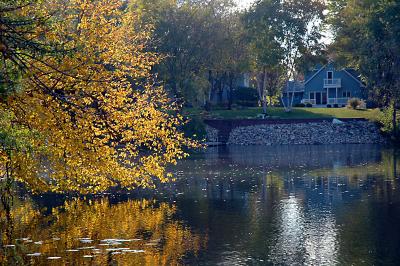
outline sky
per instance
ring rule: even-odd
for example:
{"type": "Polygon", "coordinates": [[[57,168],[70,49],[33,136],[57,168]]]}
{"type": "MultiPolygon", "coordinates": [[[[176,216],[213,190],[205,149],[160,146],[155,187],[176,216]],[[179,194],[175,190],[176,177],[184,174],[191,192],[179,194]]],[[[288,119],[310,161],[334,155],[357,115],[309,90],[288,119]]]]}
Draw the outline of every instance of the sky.
{"type": "Polygon", "coordinates": [[[240,8],[242,9],[250,7],[250,5],[256,0],[235,0],[235,1],[239,7],[240,8]]]}
{"type": "MultiPolygon", "coordinates": [[[[245,9],[250,7],[256,0],[235,0],[236,4],[238,5],[239,9],[245,9]]],[[[326,30],[322,33],[326,36],[322,38],[321,41],[326,44],[330,44],[332,41],[332,37],[333,39],[332,33],[328,30],[326,30]]]]}

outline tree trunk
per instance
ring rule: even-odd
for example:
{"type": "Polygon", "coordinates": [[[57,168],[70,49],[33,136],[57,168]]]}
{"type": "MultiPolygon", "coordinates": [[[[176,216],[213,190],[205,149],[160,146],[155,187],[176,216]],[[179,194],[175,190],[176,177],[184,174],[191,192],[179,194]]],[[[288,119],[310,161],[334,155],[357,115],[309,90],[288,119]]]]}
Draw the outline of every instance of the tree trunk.
{"type": "Polygon", "coordinates": [[[393,112],[392,117],[393,133],[393,134],[396,139],[398,134],[397,123],[397,114],[396,105],[396,101],[393,101],[393,112]]]}
{"type": "Polygon", "coordinates": [[[228,95],[228,110],[231,110],[232,109],[233,97],[233,87],[234,75],[231,71],[229,74],[229,89],[227,97],[228,95]]]}
{"type": "Polygon", "coordinates": [[[267,102],[265,99],[262,101],[263,113],[265,116],[267,113],[267,102]]]}
{"type": "Polygon", "coordinates": [[[262,93],[262,100],[263,114],[266,115],[267,113],[267,102],[265,88],[266,84],[266,68],[264,65],[263,69],[262,78],[262,85],[261,89],[262,93]]]}

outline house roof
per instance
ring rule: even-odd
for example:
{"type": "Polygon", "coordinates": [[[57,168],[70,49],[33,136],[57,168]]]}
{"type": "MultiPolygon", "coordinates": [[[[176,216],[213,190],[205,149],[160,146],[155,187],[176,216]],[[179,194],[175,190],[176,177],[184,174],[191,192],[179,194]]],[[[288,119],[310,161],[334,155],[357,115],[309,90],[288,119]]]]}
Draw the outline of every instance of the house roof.
{"type": "Polygon", "coordinates": [[[316,76],[324,69],[326,68],[327,64],[323,66],[310,77],[309,78],[305,80],[304,85],[308,83],[310,81],[316,76]]]}
{"type": "Polygon", "coordinates": [[[359,73],[357,73],[357,71],[351,68],[346,68],[342,70],[354,79],[359,83],[360,83],[361,86],[365,86],[365,85],[361,80],[359,73]]]}
{"type": "MultiPolygon", "coordinates": [[[[349,76],[355,80],[362,86],[364,87],[365,86],[361,80],[357,71],[351,68],[345,68],[341,70],[343,71],[349,76]]],[[[331,62],[323,66],[307,79],[305,80],[304,85],[311,81],[315,76],[316,76],[324,69],[329,65],[333,63],[331,62]]]]}

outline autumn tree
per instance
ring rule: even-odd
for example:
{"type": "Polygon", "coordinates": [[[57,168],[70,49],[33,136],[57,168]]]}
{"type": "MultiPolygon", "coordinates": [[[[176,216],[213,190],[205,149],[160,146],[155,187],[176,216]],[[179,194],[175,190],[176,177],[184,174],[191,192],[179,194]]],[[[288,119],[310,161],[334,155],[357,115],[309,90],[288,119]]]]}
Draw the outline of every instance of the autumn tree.
{"type": "Polygon", "coordinates": [[[2,17],[1,24],[2,70],[15,73],[9,77],[18,76],[19,89],[2,98],[0,109],[1,121],[1,162],[0,171],[9,178],[24,183],[32,190],[73,191],[84,193],[102,191],[114,185],[129,188],[152,185],[155,178],[166,182],[165,166],[185,156],[182,146],[194,144],[184,138],[177,128],[181,123],[182,117],[172,115],[178,106],[169,100],[163,88],[155,85],[151,70],[159,61],[160,56],[147,48],[151,39],[151,27],[144,26],[134,6],[120,0],[87,0],[49,1],[9,2],[1,6],[2,17]]]}

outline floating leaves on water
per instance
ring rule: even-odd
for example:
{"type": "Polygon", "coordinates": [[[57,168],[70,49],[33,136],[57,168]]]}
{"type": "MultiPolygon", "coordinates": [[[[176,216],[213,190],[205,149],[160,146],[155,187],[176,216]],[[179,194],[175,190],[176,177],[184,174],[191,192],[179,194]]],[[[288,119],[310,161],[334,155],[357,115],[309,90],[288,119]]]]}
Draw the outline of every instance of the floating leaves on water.
{"type": "Polygon", "coordinates": [[[128,242],[135,241],[134,239],[103,239],[105,240],[101,240],[101,242],[114,243],[128,242]]]}
{"type": "Polygon", "coordinates": [[[106,251],[111,251],[111,252],[115,251],[119,251],[128,250],[131,248],[108,248],[110,249],[106,249],[106,251]]]}
{"type": "Polygon", "coordinates": [[[15,240],[17,241],[27,241],[31,239],[28,237],[24,238],[21,238],[15,240]]]}
{"type": "Polygon", "coordinates": [[[90,239],[80,239],[80,242],[86,244],[92,243],[94,241],[90,239]]]}
{"type": "Polygon", "coordinates": [[[54,260],[61,259],[61,257],[53,256],[55,257],[49,257],[46,259],[50,260],[54,260]]]}
{"type": "Polygon", "coordinates": [[[33,257],[38,256],[42,255],[40,254],[42,253],[33,253],[31,254],[27,254],[27,256],[33,257]]]}
{"type": "Polygon", "coordinates": [[[79,250],[93,249],[97,248],[94,246],[89,246],[87,247],[82,247],[76,248],[79,250]]]}
{"type": "Polygon", "coordinates": [[[144,250],[133,250],[127,249],[129,250],[122,250],[122,252],[131,253],[143,253],[146,251],[144,250]]]}

